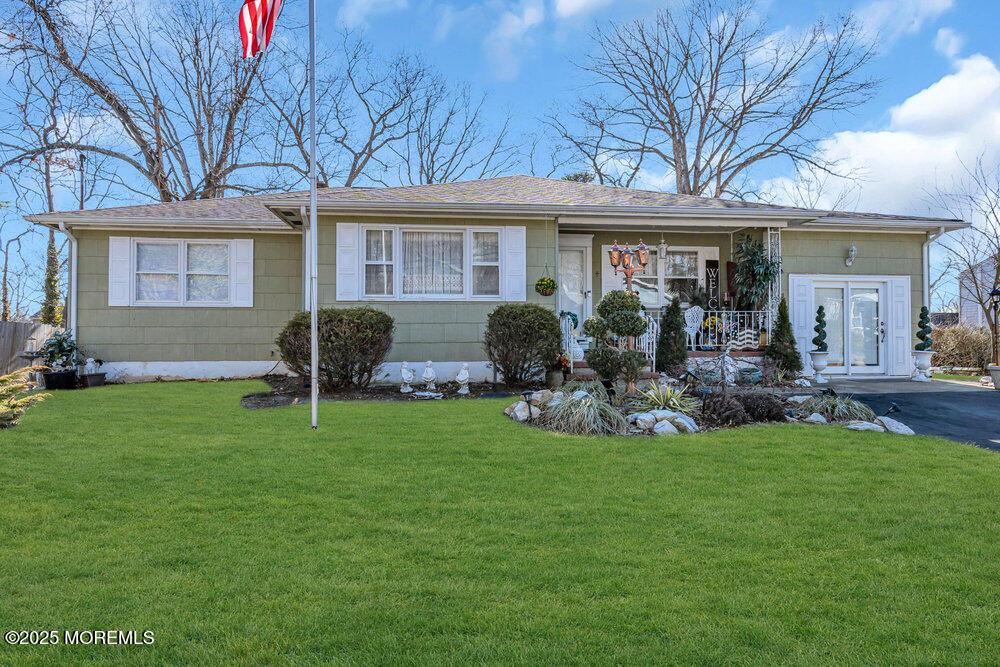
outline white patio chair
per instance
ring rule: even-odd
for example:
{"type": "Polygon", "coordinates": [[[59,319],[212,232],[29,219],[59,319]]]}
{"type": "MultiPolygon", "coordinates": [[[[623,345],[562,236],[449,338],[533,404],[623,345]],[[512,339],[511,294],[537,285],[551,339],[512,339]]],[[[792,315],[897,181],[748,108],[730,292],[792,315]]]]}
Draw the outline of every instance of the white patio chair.
{"type": "Polygon", "coordinates": [[[687,309],[684,314],[685,325],[684,329],[688,338],[688,345],[689,349],[694,350],[697,342],[697,336],[700,331],[704,318],[704,309],[699,306],[692,306],[687,309]]]}

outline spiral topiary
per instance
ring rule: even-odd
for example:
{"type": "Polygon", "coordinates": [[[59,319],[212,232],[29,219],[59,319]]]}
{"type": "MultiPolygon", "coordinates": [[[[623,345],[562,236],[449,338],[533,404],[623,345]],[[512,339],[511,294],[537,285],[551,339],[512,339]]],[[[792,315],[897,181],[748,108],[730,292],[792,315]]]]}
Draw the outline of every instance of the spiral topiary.
{"type": "Polygon", "coordinates": [[[827,335],[825,330],[826,326],[825,313],[825,308],[819,305],[816,315],[816,326],[813,328],[817,335],[812,339],[812,343],[815,347],[815,351],[820,352],[828,352],[828,345],[826,342],[827,335]]]}
{"type": "Polygon", "coordinates": [[[926,351],[930,349],[932,345],[932,340],[931,336],[932,328],[929,315],[929,309],[925,306],[921,308],[918,321],[918,327],[916,335],[920,342],[916,344],[914,349],[918,351],[926,351]]]}

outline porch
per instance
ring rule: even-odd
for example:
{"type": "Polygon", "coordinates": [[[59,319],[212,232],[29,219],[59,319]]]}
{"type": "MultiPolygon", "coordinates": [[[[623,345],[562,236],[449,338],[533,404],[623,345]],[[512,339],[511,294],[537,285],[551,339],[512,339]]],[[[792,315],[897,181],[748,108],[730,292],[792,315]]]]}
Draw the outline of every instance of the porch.
{"type": "MultiPolygon", "coordinates": [[[[756,308],[746,309],[746,298],[739,298],[734,278],[738,270],[739,253],[735,250],[743,237],[748,237],[755,242],[766,260],[780,262],[780,228],[711,229],[697,232],[684,228],[663,228],[609,231],[560,230],[558,237],[558,300],[564,347],[574,362],[580,362],[591,341],[583,333],[583,324],[606,292],[626,289],[625,276],[613,268],[609,260],[609,252],[613,246],[634,248],[646,240],[649,258],[645,266],[638,267],[632,278],[632,288],[640,298],[648,326],[645,334],[634,341],[635,348],[643,352],[654,369],[662,313],[676,297],[681,303],[689,352],[693,357],[714,355],[723,349],[751,354],[765,347],[772,328],[781,292],[780,272],[760,289],[756,308]],[[659,239],[653,245],[648,239],[659,239]]],[[[616,341],[623,349],[627,341],[616,341]]]]}

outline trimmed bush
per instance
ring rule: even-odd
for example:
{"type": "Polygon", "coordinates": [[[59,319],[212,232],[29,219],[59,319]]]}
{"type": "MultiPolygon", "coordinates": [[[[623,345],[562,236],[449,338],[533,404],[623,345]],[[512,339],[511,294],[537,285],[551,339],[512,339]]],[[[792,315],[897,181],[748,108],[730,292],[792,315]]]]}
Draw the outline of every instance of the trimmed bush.
{"type": "Polygon", "coordinates": [[[584,334],[594,339],[597,345],[602,345],[606,340],[608,333],[608,326],[606,320],[597,316],[593,316],[585,320],[583,327],[584,334]]]}
{"type": "Polygon", "coordinates": [[[660,334],[657,342],[656,363],[656,371],[669,373],[679,376],[687,369],[688,352],[687,347],[687,336],[684,330],[684,321],[679,298],[675,297],[664,313],[660,325],[660,334]]]}
{"type": "Polygon", "coordinates": [[[641,310],[641,301],[638,295],[626,292],[622,290],[615,290],[609,292],[603,296],[596,308],[597,314],[608,321],[614,313],[623,312],[629,312],[638,314],[641,310]]]}
{"type": "Polygon", "coordinates": [[[622,338],[629,337],[640,337],[645,333],[648,325],[644,317],[637,313],[620,311],[610,314],[606,319],[608,329],[617,336],[622,338]]]}
{"type": "Polygon", "coordinates": [[[733,397],[742,405],[749,418],[755,422],[785,422],[784,404],[777,396],[768,392],[758,391],[739,393],[733,397]]]}
{"type": "Polygon", "coordinates": [[[916,335],[920,342],[916,344],[914,349],[917,351],[925,351],[930,350],[933,342],[931,337],[932,329],[930,321],[929,309],[924,305],[920,310],[916,335]]]}
{"type": "Polygon", "coordinates": [[[504,304],[494,309],[487,318],[484,347],[488,359],[503,376],[505,383],[511,387],[523,387],[536,380],[547,369],[553,367],[561,351],[561,331],[558,318],[552,311],[538,304],[504,304]]]}
{"type": "Polygon", "coordinates": [[[616,348],[605,345],[603,345],[589,349],[585,353],[585,359],[600,379],[614,382],[622,372],[623,368],[623,363],[622,352],[616,348]]]}
{"type": "MultiPolygon", "coordinates": [[[[367,306],[343,309],[325,308],[318,311],[319,349],[319,383],[322,391],[327,392],[351,386],[366,387],[378,373],[392,345],[395,320],[384,312],[367,306]]],[[[293,372],[308,379],[310,372],[310,314],[302,311],[289,321],[276,339],[284,363],[293,372]]]]}
{"type": "Polygon", "coordinates": [[[816,352],[828,352],[826,328],[825,309],[822,305],[817,308],[816,319],[815,317],[816,324],[814,328],[816,336],[811,340],[816,352]]]}
{"type": "Polygon", "coordinates": [[[790,320],[786,301],[783,297],[779,306],[777,320],[773,333],[764,353],[764,357],[773,360],[782,371],[791,374],[798,373],[803,370],[803,364],[797,348],[790,320]]]}
{"type": "Polygon", "coordinates": [[[637,383],[643,370],[647,365],[648,361],[642,352],[634,350],[621,351],[621,373],[622,379],[627,383],[632,384],[637,383]]]}

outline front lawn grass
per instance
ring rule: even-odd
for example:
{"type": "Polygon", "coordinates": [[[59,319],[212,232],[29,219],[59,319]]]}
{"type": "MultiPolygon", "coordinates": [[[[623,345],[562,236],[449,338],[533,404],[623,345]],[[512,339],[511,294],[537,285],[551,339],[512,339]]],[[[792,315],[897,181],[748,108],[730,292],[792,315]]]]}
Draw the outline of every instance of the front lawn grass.
{"type": "Polygon", "coordinates": [[[515,424],[502,415],[503,401],[399,403],[324,403],[319,432],[308,430],[308,406],[247,412],[238,405],[240,395],[262,388],[255,382],[114,386],[56,395],[30,411],[19,428],[0,433],[0,614],[3,629],[150,629],[156,633],[153,647],[0,646],[2,662],[49,664],[88,661],[207,664],[340,663],[828,663],[994,663],[1000,639],[1000,456],[948,441],[796,425],[757,427],[685,437],[589,439],[554,435],[515,424]]]}
{"type": "Polygon", "coordinates": [[[978,375],[959,374],[947,373],[934,373],[931,379],[949,380],[965,382],[970,382],[978,384],[983,376],[982,374],[978,375]]]}

